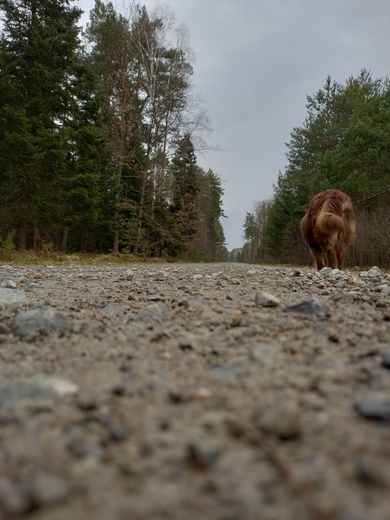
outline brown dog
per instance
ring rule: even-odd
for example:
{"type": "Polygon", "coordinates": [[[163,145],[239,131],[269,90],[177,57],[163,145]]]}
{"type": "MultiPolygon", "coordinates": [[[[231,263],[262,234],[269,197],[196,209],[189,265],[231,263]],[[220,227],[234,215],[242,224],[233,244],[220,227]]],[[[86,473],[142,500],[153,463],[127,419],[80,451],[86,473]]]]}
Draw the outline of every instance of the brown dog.
{"type": "Polygon", "coordinates": [[[317,268],[319,270],[325,266],[324,257],[326,257],[328,267],[342,269],[347,248],[352,243],[355,238],[356,232],[356,224],[355,217],[351,200],[346,194],[339,190],[335,189],[329,189],[319,193],[310,201],[306,207],[306,212],[301,222],[301,227],[303,238],[309,246],[317,268]]]}

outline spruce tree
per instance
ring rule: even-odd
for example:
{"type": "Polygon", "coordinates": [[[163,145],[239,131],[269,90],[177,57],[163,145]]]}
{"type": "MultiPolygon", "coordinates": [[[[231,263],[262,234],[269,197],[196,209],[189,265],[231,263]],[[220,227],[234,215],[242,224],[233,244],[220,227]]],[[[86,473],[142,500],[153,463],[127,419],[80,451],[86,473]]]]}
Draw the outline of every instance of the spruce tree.
{"type": "Polygon", "coordinates": [[[60,203],[63,197],[63,180],[67,172],[67,142],[65,128],[72,111],[72,85],[74,74],[74,56],[79,43],[79,29],[76,24],[81,13],[80,9],[69,6],[68,0],[3,0],[1,4],[4,22],[3,31],[0,43],[0,131],[1,151],[0,163],[1,175],[0,201],[7,218],[5,224],[8,231],[13,227],[16,231],[19,250],[36,244],[39,234],[48,236],[56,229],[61,217],[60,203]]]}

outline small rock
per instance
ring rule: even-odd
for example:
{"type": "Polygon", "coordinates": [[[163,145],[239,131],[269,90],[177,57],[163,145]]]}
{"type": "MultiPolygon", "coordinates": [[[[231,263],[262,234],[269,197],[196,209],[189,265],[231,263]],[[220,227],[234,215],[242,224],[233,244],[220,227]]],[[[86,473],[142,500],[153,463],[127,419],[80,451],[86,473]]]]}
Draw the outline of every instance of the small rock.
{"type": "Polygon", "coordinates": [[[102,312],[106,314],[119,316],[123,315],[126,311],[126,308],[123,306],[119,305],[115,305],[109,304],[111,305],[107,305],[101,309],[101,313],[102,312]]]}
{"type": "Polygon", "coordinates": [[[218,450],[215,447],[207,445],[201,445],[198,443],[188,444],[186,451],[186,457],[187,463],[195,469],[204,470],[208,469],[215,463],[218,458],[219,454],[218,450]]]}
{"type": "Polygon", "coordinates": [[[201,388],[196,389],[194,393],[194,398],[199,399],[206,399],[210,397],[211,395],[211,394],[210,390],[204,387],[199,387],[201,388]]]}
{"type": "Polygon", "coordinates": [[[169,276],[167,272],[163,270],[158,270],[155,275],[155,279],[159,281],[163,281],[167,279],[169,276]]]}
{"type": "Polygon", "coordinates": [[[8,280],[5,284],[5,287],[11,289],[15,289],[17,288],[17,284],[13,281],[12,280],[8,280]]]}
{"type": "Polygon", "coordinates": [[[131,281],[134,279],[134,271],[131,269],[130,269],[126,271],[124,276],[126,280],[131,281]]]}
{"type": "Polygon", "coordinates": [[[178,344],[179,348],[183,351],[187,351],[195,349],[194,348],[194,343],[192,339],[188,337],[181,339],[178,344]]]}
{"type": "Polygon", "coordinates": [[[320,300],[316,298],[305,300],[297,304],[286,306],[285,310],[289,312],[294,312],[310,316],[316,316],[320,318],[324,318],[330,315],[328,306],[320,300]]]}
{"type": "MultiPolygon", "coordinates": [[[[373,266],[368,272],[364,272],[364,276],[369,282],[376,283],[380,283],[382,280],[382,273],[380,269],[376,266],[373,266]]],[[[363,273],[361,273],[361,276],[363,276],[363,273]]]]}
{"type": "Polygon", "coordinates": [[[80,397],[77,402],[77,405],[80,410],[85,411],[92,411],[97,409],[98,405],[96,401],[93,397],[87,397],[83,396],[85,397],[80,397]]]}
{"type": "Polygon", "coordinates": [[[255,299],[255,304],[264,307],[276,307],[280,304],[280,300],[275,296],[269,293],[265,292],[256,292],[255,299]]]}
{"type": "Polygon", "coordinates": [[[386,368],[390,369],[390,351],[387,351],[383,353],[382,360],[382,366],[386,368]]]}
{"type": "Polygon", "coordinates": [[[168,390],[168,398],[171,403],[176,404],[182,404],[191,400],[191,397],[186,390],[182,389],[175,385],[172,385],[168,390]]]}
{"type": "Polygon", "coordinates": [[[11,328],[14,335],[22,337],[35,332],[39,332],[43,330],[54,330],[63,333],[66,331],[67,324],[67,320],[65,316],[54,308],[50,307],[45,307],[38,310],[31,310],[21,313],[15,317],[11,325],[11,328]]]}
{"type": "Polygon", "coordinates": [[[260,421],[260,426],[263,431],[274,435],[283,440],[287,440],[297,438],[301,433],[301,429],[300,418],[297,407],[295,405],[286,403],[281,403],[268,408],[261,414],[260,421]]]}
{"type": "Polygon", "coordinates": [[[0,288],[0,305],[7,305],[20,304],[26,302],[27,298],[25,293],[22,291],[16,289],[6,288],[0,288]]]}
{"type": "Polygon", "coordinates": [[[124,385],[119,383],[119,384],[114,385],[111,390],[111,392],[113,395],[122,396],[125,394],[125,387],[124,385]]]}
{"type": "Polygon", "coordinates": [[[33,283],[30,283],[26,286],[30,289],[41,289],[45,287],[41,284],[36,282],[31,282],[33,283]]]}
{"type": "Polygon", "coordinates": [[[358,413],[363,417],[367,419],[375,420],[380,421],[390,421],[390,403],[382,403],[366,401],[360,401],[355,403],[355,408],[358,413]]]}
{"type": "Polygon", "coordinates": [[[276,358],[277,349],[271,345],[265,344],[257,344],[253,349],[251,353],[251,359],[260,363],[268,365],[274,362],[276,358]]]}
{"type": "Polygon", "coordinates": [[[130,363],[124,363],[120,365],[119,370],[120,372],[124,373],[128,373],[132,371],[132,367],[130,363]]]}
{"type": "Polygon", "coordinates": [[[16,401],[23,399],[30,399],[51,398],[60,397],[68,395],[72,395],[78,392],[78,386],[67,380],[54,377],[42,377],[44,378],[28,380],[21,383],[10,386],[0,388],[0,405],[10,406],[16,401]]]}
{"type": "Polygon", "coordinates": [[[159,321],[162,319],[166,309],[162,303],[158,302],[152,302],[146,307],[140,310],[136,316],[135,315],[135,320],[140,322],[159,321]]]}
{"type": "Polygon", "coordinates": [[[383,464],[383,460],[378,457],[368,454],[364,454],[359,456],[356,462],[356,471],[358,479],[364,484],[368,484],[381,488],[389,489],[390,485],[390,471],[388,467],[383,464]]]}
{"type": "Polygon", "coordinates": [[[231,320],[230,325],[232,327],[238,327],[241,325],[242,321],[242,312],[240,311],[236,311],[238,312],[235,312],[231,320]]]}
{"type": "Polygon", "coordinates": [[[31,501],[27,494],[25,487],[14,483],[2,476],[0,479],[0,518],[15,518],[18,516],[28,512],[31,508],[31,501]],[[7,513],[10,517],[1,515],[3,512],[7,513]]]}
{"type": "Polygon", "coordinates": [[[162,296],[157,294],[154,294],[147,297],[147,301],[154,302],[164,302],[165,300],[166,299],[162,296]]]}
{"type": "Polygon", "coordinates": [[[109,432],[110,440],[114,442],[119,442],[117,443],[124,441],[126,438],[126,429],[121,426],[119,426],[115,424],[111,424],[109,428],[109,432]]]}
{"type": "Polygon", "coordinates": [[[32,500],[34,505],[39,507],[51,505],[63,501],[67,496],[69,491],[67,485],[63,479],[57,476],[42,470],[35,475],[31,483],[30,492],[32,500]]]}

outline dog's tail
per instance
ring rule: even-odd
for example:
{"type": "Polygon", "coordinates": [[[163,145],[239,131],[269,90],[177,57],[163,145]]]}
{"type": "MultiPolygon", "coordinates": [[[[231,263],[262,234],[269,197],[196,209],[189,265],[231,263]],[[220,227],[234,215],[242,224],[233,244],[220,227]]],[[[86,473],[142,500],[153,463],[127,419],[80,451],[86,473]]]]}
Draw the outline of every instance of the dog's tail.
{"type": "Polygon", "coordinates": [[[343,209],[343,201],[338,198],[333,198],[333,197],[326,200],[325,201],[318,216],[316,224],[321,232],[329,236],[331,236],[336,233],[342,232],[344,228],[343,209]]]}

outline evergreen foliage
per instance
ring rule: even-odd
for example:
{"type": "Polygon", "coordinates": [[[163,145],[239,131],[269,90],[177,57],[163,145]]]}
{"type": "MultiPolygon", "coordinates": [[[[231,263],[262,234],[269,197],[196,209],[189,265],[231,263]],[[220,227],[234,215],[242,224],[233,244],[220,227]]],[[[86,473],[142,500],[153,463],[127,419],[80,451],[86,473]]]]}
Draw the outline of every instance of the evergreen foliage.
{"type": "Polygon", "coordinates": [[[222,259],[225,238],[219,219],[222,214],[222,192],[219,179],[215,174],[205,173],[197,166],[194,139],[202,141],[193,129],[203,127],[192,120],[194,110],[190,78],[193,70],[184,43],[185,39],[169,15],[151,17],[145,8],[135,3],[127,16],[118,12],[112,3],[96,0],[83,42],[78,24],[81,11],[67,0],[2,0],[0,9],[4,22],[0,42],[0,244],[13,244],[20,250],[52,247],[72,252],[133,252],[148,256],[185,256],[190,253],[202,259],[222,259]],[[204,222],[207,239],[202,237],[199,222],[204,222]]]}

